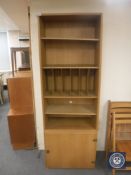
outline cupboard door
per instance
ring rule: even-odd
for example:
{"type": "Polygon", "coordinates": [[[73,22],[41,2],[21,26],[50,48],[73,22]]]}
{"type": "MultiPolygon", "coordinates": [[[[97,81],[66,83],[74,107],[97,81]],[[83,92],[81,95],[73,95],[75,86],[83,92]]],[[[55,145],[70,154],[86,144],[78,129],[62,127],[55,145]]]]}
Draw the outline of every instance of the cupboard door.
{"type": "Polygon", "coordinates": [[[35,133],[34,116],[31,114],[17,115],[13,114],[15,115],[9,115],[8,118],[8,122],[10,134],[11,144],[12,142],[13,149],[29,149],[34,148],[35,140],[35,133]]]}
{"type": "Polygon", "coordinates": [[[51,133],[51,132],[45,134],[46,152],[46,163],[47,167],[52,168],[94,168],[95,164],[96,154],[96,134],[78,133],[79,132],[73,133],[51,133]]]}

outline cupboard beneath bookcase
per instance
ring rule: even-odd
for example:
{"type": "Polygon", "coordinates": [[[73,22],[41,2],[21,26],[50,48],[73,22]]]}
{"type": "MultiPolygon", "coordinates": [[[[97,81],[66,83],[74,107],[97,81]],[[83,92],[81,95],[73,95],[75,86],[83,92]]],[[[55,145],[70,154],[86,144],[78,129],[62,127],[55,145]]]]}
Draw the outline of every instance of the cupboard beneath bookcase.
{"type": "Polygon", "coordinates": [[[100,78],[101,60],[100,56],[101,44],[101,14],[45,14],[39,17],[40,26],[40,40],[41,62],[41,73],[43,101],[44,116],[43,116],[45,132],[46,166],[50,168],[91,168],[95,167],[97,134],[97,130],[99,109],[99,100],[100,78]]]}

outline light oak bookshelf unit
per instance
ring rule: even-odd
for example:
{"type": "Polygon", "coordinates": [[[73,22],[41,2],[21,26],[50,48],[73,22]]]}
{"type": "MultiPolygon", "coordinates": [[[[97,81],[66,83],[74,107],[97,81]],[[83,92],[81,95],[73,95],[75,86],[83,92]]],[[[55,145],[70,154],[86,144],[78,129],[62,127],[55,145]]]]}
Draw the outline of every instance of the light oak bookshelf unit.
{"type": "Polygon", "coordinates": [[[44,124],[45,132],[46,166],[50,168],[95,168],[96,153],[97,131],[99,108],[99,101],[101,61],[101,57],[100,53],[101,47],[101,14],[44,14],[39,17],[40,39],[41,65],[42,95],[43,93],[44,124]]]}

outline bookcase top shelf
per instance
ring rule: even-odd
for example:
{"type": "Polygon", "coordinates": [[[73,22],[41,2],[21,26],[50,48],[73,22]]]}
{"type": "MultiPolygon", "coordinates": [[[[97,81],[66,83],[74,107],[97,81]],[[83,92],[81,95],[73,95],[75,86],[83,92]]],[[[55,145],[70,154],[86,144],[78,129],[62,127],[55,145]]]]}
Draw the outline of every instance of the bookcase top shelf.
{"type": "Polygon", "coordinates": [[[82,20],[87,21],[87,20],[90,21],[88,20],[93,21],[93,20],[95,21],[99,19],[102,15],[101,13],[94,13],[96,14],[92,13],[47,13],[49,14],[43,13],[40,17],[45,21],[52,21],[56,20],[57,21],[61,21],[66,20],[75,22],[73,21],[84,21],[82,20]]]}

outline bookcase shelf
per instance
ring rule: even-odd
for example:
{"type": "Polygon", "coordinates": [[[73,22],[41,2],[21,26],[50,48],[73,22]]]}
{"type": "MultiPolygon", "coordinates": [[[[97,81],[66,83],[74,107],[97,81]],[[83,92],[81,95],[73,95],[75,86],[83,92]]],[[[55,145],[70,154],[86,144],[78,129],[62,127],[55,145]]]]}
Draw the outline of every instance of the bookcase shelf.
{"type": "Polygon", "coordinates": [[[64,129],[62,130],[66,129],[77,130],[79,129],[82,130],[80,129],[85,130],[94,130],[96,129],[94,121],[88,118],[74,118],[76,119],[72,118],[57,118],[53,117],[48,119],[46,129],[64,129]]]}
{"type": "Polygon", "coordinates": [[[86,65],[87,64],[84,65],[80,64],[82,65],[76,64],[77,65],[73,64],[74,65],[70,64],[71,65],[67,64],[57,64],[53,65],[47,65],[41,68],[44,69],[98,69],[100,68],[96,65],[88,65],[90,64],[86,65]]]}
{"type": "Polygon", "coordinates": [[[44,97],[45,99],[52,98],[76,98],[74,99],[79,98],[89,98],[96,99],[97,97],[95,93],[96,92],[88,92],[88,95],[87,93],[83,91],[83,92],[76,91],[70,92],[51,92],[47,91],[47,93],[46,91],[44,97]]]}
{"type": "Polygon", "coordinates": [[[89,105],[91,106],[87,105],[79,104],[57,104],[59,105],[49,104],[51,105],[47,105],[46,109],[45,114],[59,114],[74,115],[96,115],[96,112],[93,106],[89,105]]]}
{"type": "Polygon", "coordinates": [[[46,67],[46,65],[71,65],[69,66],[77,65],[82,66],[80,65],[86,66],[87,65],[92,67],[92,65],[99,65],[98,55],[95,53],[99,52],[99,48],[100,42],[85,42],[77,41],[73,40],[70,42],[66,40],[60,40],[62,41],[56,40],[52,40],[44,42],[42,39],[41,44],[43,54],[42,57],[43,57],[42,62],[42,67],[46,67]]]}
{"type": "Polygon", "coordinates": [[[85,41],[88,42],[86,41],[91,42],[97,42],[100,40],[97,38],[62,38],[48,37],[42,37],[41,39],[46,41],[47,40],[54,40],[63,41],[61,40],[70,41],[85,41]]]}
{"type": "Polygon", "coordinates": [[[95,162],[97,133],[97,128],[99,109],[99,98],[101,63],[101,54],[100,56],[101,48],[101,14],[46,14],[39,17],[40,27],[40,32],[41,68],[41,76],[43,107],[43,114],[45,133],[45,144],[46,150],[49,150],[50,154],[46,154],[46,166],[53,168],[92,168],[96,165],[91,162],[95,162]],[[75,147],[75,153],[73,151],[75,147]]]}

